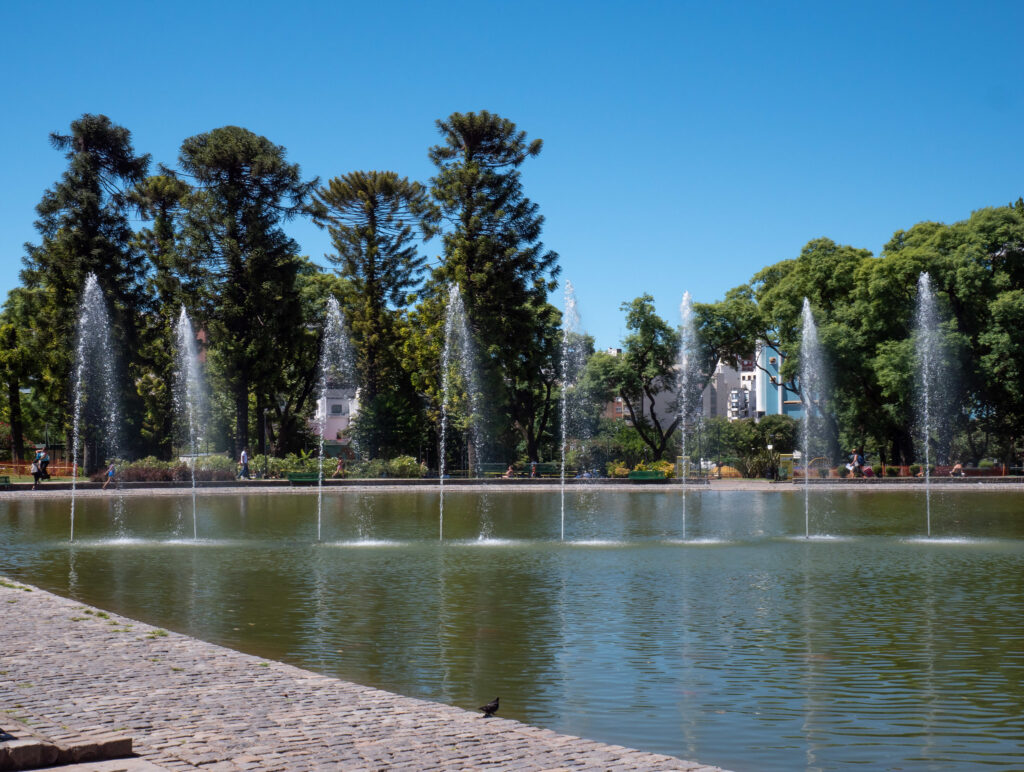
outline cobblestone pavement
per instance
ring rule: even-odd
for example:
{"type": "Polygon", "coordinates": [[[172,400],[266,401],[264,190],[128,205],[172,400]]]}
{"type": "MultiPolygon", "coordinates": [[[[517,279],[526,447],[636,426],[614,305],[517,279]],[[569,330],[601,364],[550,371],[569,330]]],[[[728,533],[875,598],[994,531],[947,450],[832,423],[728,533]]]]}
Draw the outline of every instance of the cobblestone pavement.
{"type": "Polygon", "coordinates": [[[136,753],[148,762],[170,770],[364,770],[375,769],[450,770],[490,768],[517,770],[680,770],[722,772],[717,768],[560,734],[497,717],[488,719],[458,708],[402,696],[324,676],[168,632],[9,580],[0,578],[0,727],[5,714],[51,737],[88,732],[114,732],[132,737],[136,753]]]}

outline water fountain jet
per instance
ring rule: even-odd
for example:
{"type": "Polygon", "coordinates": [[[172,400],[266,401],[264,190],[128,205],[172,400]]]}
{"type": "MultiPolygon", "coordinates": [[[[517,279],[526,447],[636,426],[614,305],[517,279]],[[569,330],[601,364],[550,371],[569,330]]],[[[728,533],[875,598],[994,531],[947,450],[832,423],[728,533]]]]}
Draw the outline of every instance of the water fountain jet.
{"type": "Polygon", "coordinates": [[[205,394],[202,384],[202,378],[199,367],[199,357],[193,326],[183,305],[175,326],[176,348],[176,375],[174,397],[176,412],[180,422],[187,429],[191,458],[192,506],[194,539],[198,539],[197,528],[196,483],[196,465],[198,461],[198,450],[201,445],[200,428],[203,424],[205,394]]]}
{"type": "Polygon", "coordinates": [[[72,461],[72,488],[70,522],[70,541],[74,541],[75,496],[78,473],[78,453],[84,427],[87,422],[86,409],[98,421],[104,447],[116,458],[119,454],[120,401],[118,395],[114,367],[114,358],[110,335],[110,320],[104,296],[95,274],[90,273],[86,279],[80,303],[76,329],[76,347],[71,457],[72,461]]]}
{"type": "Polygon", "coordinates": [[[942,345],[939,328],[939,319],[929,274],[923,271],[919,277],[914,329],[914,341],[919,377],[916,409],[924,458],[924,474],[926,509],[926,533],[930,537],[931,505],[931,455],[932,433],[935,427],[936,403],[939,369],[942,357],[942,345]]]}
{"type": "Polygon", "coordinates": [[[576,401],[570,399],[570,393],[575,387],[585,362],[586,353],[580,341],[579,329],[580,319],[574,288],[571,281],[567,281],[565,287],[562,329],[560,415],[561,444],[560,487],[560,503],[561,519],[560,537],[564,542],[565,534],[565,476],[569,429],[578,429],[575,415],[577,406],[576,401]]]}
{"type": "Polygon", "coordinates": [[[689,292],[684,292],[680,306],[679,390],[679,419],[681,430],[681,443],[680,448],[682,469],[680,469],[682,496],[682,538],[686,539],[687,501],[687,486],[689,474],[689,461],[687,455],[687,434],[694,416],[696,399],[700,394],[693,394],[695,384],[699,384],[696,356],[696,332],[693,317],[692,300],[689,292]]]}
{"type": "Polygon", "coordinates": [[[462,377],[467,399],[469,441],[473,444],[474,457],[470,464],[472,474],[477,475],[482,446],[482,437],[479,429],[480,411],[480,393],[476,373],[474,348],[467,321],[466,313],[458,284],[453,282],[449,288],[449,294],[446,312],[445,339],[441,363],[442,377],[441,428],[439,463],[440,502],[439,521],[439,538],[443,540],[444,528],[444,485],[447,468],[447,439],[450,410],[455,388],[452,377],[458,373],[462,377]]]}
{"type": "Polygon", "coordinates": [[[322,525],[322,513],[325,443],[325,437],[328,415],[328,390],[334,388],[351,387],[355,381],[350,343],[344,324],[344,319],[337,300],[332,296],[328,300],[322,335],[321,352],[319,364],[320,384],[319,406],[316,422],[319,440],[318,449],[317,541],[321,541],[322,525]]]}
{"type": "Polygon", "coordinates": [[[823,356],[809,299],[805,297],[803,301],[802,314],[802,332],[800,354],[800,389],[804,412],[801,429],[804,476],[805,538],[810,538],[809,527],[810,496],[809,492],[810,472],[810,464],[814,458],[815,442],[819,440],[822,434],[820,423],[823,416],[821,402],[825,393],[823,356]]]}

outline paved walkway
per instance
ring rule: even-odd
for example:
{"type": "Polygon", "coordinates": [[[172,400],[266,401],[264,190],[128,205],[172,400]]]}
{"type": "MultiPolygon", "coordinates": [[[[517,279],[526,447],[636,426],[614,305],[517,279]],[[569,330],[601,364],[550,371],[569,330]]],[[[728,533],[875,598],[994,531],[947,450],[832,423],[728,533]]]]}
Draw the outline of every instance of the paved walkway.
{"type": "Polygon", "coordinates": [[[112,614],[4,578],[0,581],[0,728],[5,715],[54,738],[71,734],[114,732],[132,737],[135,752],[148,762],[170,770],[377,770],[384,769],[451,770],[489,768],[523,770],[680,770],[720,772],[717,768],[568,736],[497,717],[488,719],[462,709],[384,692],[216,646],[112,614]]]}

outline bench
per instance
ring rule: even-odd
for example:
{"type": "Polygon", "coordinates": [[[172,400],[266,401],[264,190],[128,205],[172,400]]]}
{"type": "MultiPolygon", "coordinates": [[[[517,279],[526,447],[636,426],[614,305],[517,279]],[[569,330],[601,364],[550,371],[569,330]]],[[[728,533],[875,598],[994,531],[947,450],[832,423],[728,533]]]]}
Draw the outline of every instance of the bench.
{"type": "Polygon", "coordinates": [[[289,483],[293,485],[309,485],[317,483],[320,480],[319,473],[289,473],[287,476],[289,483]]]}
{"type": "MultiPolygon", "coordinates": [[[[560,477],[561,473],[561,464],[554,462],[537,462],[535,470],[537,477],[560,477]]],[[[568,468],[565,475],[570,476],[568,468]]]]}
{"type": "Polygon", "coordinates": [[[628,479],[634,481],[663,481],[667,479],[663,472],[654,470],[636,470],[628,473],[628,479]]]}
{"type": "Polygon", "coordinates": [[[499,477],[504,476],[508,467],[508,464],[494,463],[482,463],[480,466],[480,472],[483,477],[499,477]]]}

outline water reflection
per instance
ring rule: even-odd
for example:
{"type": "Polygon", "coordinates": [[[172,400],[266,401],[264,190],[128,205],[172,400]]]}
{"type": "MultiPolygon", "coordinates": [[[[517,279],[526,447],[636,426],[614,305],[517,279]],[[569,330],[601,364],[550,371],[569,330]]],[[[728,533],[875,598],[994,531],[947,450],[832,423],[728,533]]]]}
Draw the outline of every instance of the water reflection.
{"type": "Polygon", "coordinates": [[[1019,494],[949,494],[933,504],[933,539],[920,538],[920,498],[913,493],[838,495],[817,538],[803,539],[803,500],[790,493],[760,495],[707,491],[688,509],[690,541],[682,538],[677,497],[653,492],[567,495],[567,542],[561,544],[558,494],[493,494],[487,503],[485,539],[476,495],[452,489],[446,500],[446,542],[437,543],[437,493],[325,493],[322,543],[316,543],[315,497],[302,495],[200,496],[200,539],[182,538],[177,498],[124,498],[127,537],[118,537],[112,501],[86,498],[76,512],[76,543],[67,545],[67,510],[58,502],[27,499],[0,503],[0,553],[6,573],[95,605],[212,641],[375,686],[472,708],[500,694],[503,714],[563,731],[739,769],[833,768],[852,764],[914,768],[985,765],[1015,767],[1024,751],[1024,652],[1024,547],[1019,494]]]}

